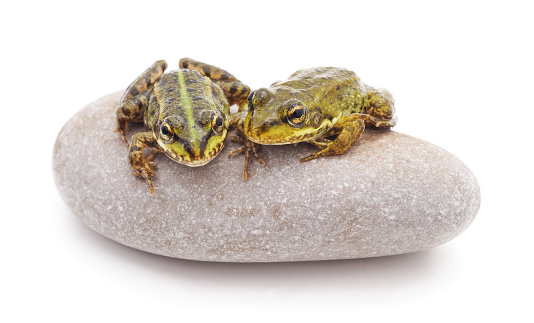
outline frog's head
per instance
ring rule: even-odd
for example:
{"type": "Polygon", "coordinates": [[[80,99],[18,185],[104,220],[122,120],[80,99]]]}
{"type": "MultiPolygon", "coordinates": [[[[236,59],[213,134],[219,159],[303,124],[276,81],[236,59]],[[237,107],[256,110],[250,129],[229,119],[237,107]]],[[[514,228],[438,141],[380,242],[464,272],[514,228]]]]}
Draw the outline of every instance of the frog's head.
{"type": "Polygon", "coordinates": [[[158,144],[168,157],[180,163],[194,167],[205,165],[218,155],[222,149],[227,135],[228,121],[220,111],[211,109],[205,110],[193,110],[193,116],[192,120],[187,119],[179,115],[171,115],[158,122],[154,130],[154,134],[157,138],[158,144]]]}
{"type": "Polygon", "coordinates": [[[296,143],[312,139],[324,127],[322,114],[318,111],[311,111],[307,104],[306,100],[295,98],[298,96],[284,95],[273,95],[267,88],[261,88],[250,93],[248,99],[248,113],[245,120],[244,129],[246,137],[252,141],[260,144],[277,145],[296,143]]]}

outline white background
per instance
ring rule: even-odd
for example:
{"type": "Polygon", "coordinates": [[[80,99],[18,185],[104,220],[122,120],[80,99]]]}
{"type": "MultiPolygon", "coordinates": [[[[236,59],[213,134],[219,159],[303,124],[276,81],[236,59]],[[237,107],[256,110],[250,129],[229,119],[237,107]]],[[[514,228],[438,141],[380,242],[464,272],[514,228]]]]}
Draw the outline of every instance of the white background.
{"type": "Polygon", "coordinates": [[[482,321],[532,322],[533,281],[533,168],[532,145],[534,50],[534,12],[528,1],[360,2],[323,1],[319,2],[210,2],[197,1],[161,3],[157,1],[99,2],[2,2],[0,11],[2,120],[1,197],[0,244],[2,259],[0,270],[0,322],[153,322],[217,320],[250,321],[336,321],[383,322],[399,321],[421,322],[482,321]],[[396,130],[434,143],[454,153],[472,169],[481,186],[482,206],[473,224],[456,239],[437,248],[414,254],[382,258],[306,263],[258,264],[201,263],[162,257],[134,250],[109,240],[85,227],[68,209],[56,191],[51,172],[51,157],[54,140],[62,125],[82,107],[103,95],[124,88],[153,61],[164,58],[176,69],[179,58],[187,56],[223,67],[254,88],[265,86],[303,67],[336,66],[352,69],[368,84],[387,88],[395,95],[399,122],[396,130]]]}

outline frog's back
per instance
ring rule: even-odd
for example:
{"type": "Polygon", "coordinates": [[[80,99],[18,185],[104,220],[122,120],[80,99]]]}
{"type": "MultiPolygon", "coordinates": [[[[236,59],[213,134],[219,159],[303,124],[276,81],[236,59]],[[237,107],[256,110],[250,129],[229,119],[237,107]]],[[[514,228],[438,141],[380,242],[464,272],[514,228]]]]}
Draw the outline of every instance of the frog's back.
{"type": "Polygon", "coordinates": [[[318,67],[299,70],[292,74],[286,82],[288,86],[291,86],[295,88],[300,88],[306,86],[313,86],[326,88],[327,87],[350,82],[359,81],[358,76],[352,71],[343,68],[331,67],[318,67]]]}
{"type": "Polygon", "coordinates": [[[307,94],[302,97],[308,96],[309,99],[321,106],[325,114],[337,115],[341,113],[345,115],[356,112],[359,113],[363,111],[363,107],[365,103],[365,86],[354,72],[343,68],[331,67],[318,67],[314,68],[304,69],[298,71],[291,75],[287,81],[279,84],[307,94]]]}

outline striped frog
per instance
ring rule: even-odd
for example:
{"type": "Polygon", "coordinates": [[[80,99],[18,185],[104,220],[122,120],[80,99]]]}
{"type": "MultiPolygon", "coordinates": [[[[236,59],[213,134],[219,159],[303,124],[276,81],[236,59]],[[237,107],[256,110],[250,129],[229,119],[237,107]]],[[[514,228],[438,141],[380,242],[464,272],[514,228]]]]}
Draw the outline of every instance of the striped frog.
{"type": "Polygon", "coordinates": [[[249,87],[238,80],[231,74],[222,69],[185,58],[180,61],[180,69],[166,73],[167,63],[163,60],[156,61],[132,83],[127,88],[116,111],[118,125],[117,129],[129,150],[129,162],[135,176],[145,179],[152,195],[154,191],[151,179],[155,174],[154,169],[156,165],[152,158],[160,150],[175,162],[194,167],[204,165],[216,157],[223,147],[227,134],[235,129],[239,120],[243,119],[242,113],[231,119],[229,107],[234,103],[241,105],[245,102],[250,91],[249,87]],[[126,130],[128,122],[143,122],[148,131],[134,133],[129,144],[127,139],[126,130]],[[152,153],[145,157],[143,153],[145,148],[152,148],[152,153]]]}

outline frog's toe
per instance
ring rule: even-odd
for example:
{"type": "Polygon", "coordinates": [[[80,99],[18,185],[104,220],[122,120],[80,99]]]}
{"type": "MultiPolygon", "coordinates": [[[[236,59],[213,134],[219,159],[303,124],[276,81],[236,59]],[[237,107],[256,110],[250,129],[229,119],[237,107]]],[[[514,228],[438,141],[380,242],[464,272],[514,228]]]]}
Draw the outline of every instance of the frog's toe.
{"type": "Polygon", "coordinates": [[[230,157],[237,154],[245,153],[245,158],[243,170],[243,176],[244,180],[248,180],[248,171],[250,159],[250,156],[253,154],[258,162],[263,166],[266,164],[259,154],[259,150],[261,145],[253,142],[244,138],[237,136],[234,137],[237,139],[232,138],[232,140],[241,142],[245,143],[242,146],[229,152],[228,155],[230,157]]]}
{"type": "Polygon", "coordinates": [[[245,141],[243,137],[238,135],[234,135],[231,137],[231,141],[232,141],[240,143],[244,143],[245,141]]]}
{"type": "Polygon", "coordinates": [[[153,169],[149,166],[149,162],[144,166],[146,167],[141,167],[134,171],[134,174],[136,177],[143,178],[149,187],[151,195],[154,191],[153,186],[151,179],[154,175],[155,174],[153,169]]]}
{"type": "MultiPolygon", "coordinates": [[[[146,161],[151,162],[155,156],[158,152],[158,150],[154,149],[153,148],[152,152],[145,157],[144,158],[146,161]]],[[[154,164],[155,166],[155,163],[154,164]]]]}
{"type": "Polygon", "coordinates": [[[240,147],[231,151],[228,153],[228,157],[230,157],[236,154],[240,154],[245,152],[246,150],[246,146],[244,145],[240,147]]]}
{"type": "Polygon", "coordinates": [[[319,157],[317,154],[313,154],[311,155],[310,155],[301,159],[300,158],[300,162],[305,162],[316,158],[319,157]]]}

